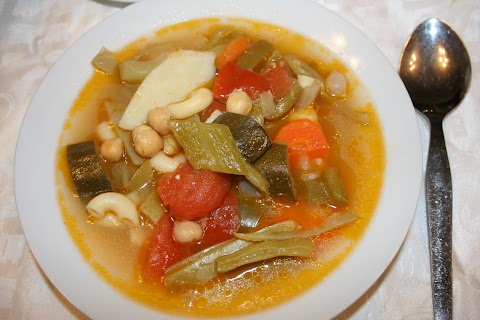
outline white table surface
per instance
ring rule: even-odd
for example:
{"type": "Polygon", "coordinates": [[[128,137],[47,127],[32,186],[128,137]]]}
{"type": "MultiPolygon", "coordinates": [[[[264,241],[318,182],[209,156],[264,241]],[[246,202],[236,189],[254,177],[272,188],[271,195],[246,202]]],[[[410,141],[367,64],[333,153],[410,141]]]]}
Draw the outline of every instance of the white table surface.
{"type": "MultiPolygon", "coordinates": [[[[25,240],[18,217],[15,203],[13,173],[15,147],[23,116],[34,93],[51,66],[70,45],[99,21],[128,5],[122,2],[82,0],[0,0],[0,319],[83,319],[87,318],[61,295],[46,278],[36,263],[25,240]]],[[[321,4],[338,13],[363,31],[384,53],[393,66],[397,66],[404,43],[415,26],[428,18],[435,17],[448,22],[463,39],[469,51],[473,68],[471,87],[461,106],[445,119],[444,126],[453,180],[453,211],[454,315],[456,319],[480,319],[480,178],[480,2],[476,0],[449,1],[445,0],[393,0],[387,1],[365,0],[315,0],[321,4]]],[[[422,193],[412,225],[401,250],[384,274],[356,303],[339,315],[337,319],[432,319],[429,263],[424,195],[422,193]]],[[[424,149],[428,146],[428,124],[419,117],[424,149]]]]}

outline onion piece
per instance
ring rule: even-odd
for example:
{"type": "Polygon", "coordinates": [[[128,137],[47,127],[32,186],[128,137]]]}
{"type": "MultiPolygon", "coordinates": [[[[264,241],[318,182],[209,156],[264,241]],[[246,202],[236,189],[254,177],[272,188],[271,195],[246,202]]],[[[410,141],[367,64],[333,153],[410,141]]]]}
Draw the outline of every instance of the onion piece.
{"type": "Polygon", "coordinates": [[[273,96],[270,90],[269,90],[262,92],[259,96],[259,103],[263,114],[265,118],[268,118],[276,114],[275,104],[273,96]]]}
{"type": "Polygon", "coordinates": [[[309,86],[305,87],[296,103],[295,102],[295,107],[297,110],[305,108],[312,104],[313,102],[317,97],[320,92],[320,91],[324,86],[322,82],[320,80],[312,78],[313,80],[309,86]]]}

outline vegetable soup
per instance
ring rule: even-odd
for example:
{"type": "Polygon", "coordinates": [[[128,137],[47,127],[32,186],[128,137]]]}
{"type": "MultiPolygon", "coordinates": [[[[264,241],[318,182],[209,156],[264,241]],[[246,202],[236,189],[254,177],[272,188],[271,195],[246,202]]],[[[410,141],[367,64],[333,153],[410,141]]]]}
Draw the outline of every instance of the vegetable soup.
{"type": "Polygon", "coordinates": [[[84,258],[109,283],[130,298],[166,313],[201,317],[242,315],[270,308],[304,293],[330,274],[351,252],[369,224],[380,195],[385,161],[382,132],[375,110],[365,90],[352,72],[321,45],[280,27],[241,19],[201,19],[178,24],[157,31],[153,37],[140,39],[115,53],[103,47],[92,60],[93,75],[72,106],[60,138],[57,159],[59,200],[67,227],[84,258]]]}

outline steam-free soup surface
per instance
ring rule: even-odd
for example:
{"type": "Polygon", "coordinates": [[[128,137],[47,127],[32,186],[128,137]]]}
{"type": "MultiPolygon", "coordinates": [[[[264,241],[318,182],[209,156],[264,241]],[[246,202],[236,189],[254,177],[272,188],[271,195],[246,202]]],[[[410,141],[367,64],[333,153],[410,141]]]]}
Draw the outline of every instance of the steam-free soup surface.
{"type": "MultiPolygon", "coordinates": [[[[286,57],[296,56],[314,70],[321,85],[312,102],[305,106],[295,103],[281,115],[265,115],[273,105],[262,106],[261,98],[244,87],[241,91],[248,94],[253,109],[243,115],[260,123],[271,144],[287,150],[284,176],[291,184],[282,185],[279,193],[268,178],[271,188],[263,191],[243,174],[214,173],[228,179],[228,192],[222,195],[220,207],[234,207],[233,211],[221,211],[230,228],[212,236],[211,218],[217,208],[200,217],[186,219],[182,210],[177,215],[161,190],[162,182],[170,189],[175,179],[180,179],[179,171],[165,172],[153,168],[152,179],[146,191],[136,194],[137,210],[148,195],[155,194],[164,203],[161,207],[162,217],[153,217],[140,210],[137,224],[120,219],[110,212],[110,219],[93,215],[85,207],[89,200],[78,195],[67,159],[66,147],[87,141],[94,141],[98,158],[108,178],[112,180],[119,162],[133,174],[139,167],[124,150],[119,161],[107,161],[99,148],[105,142],[98,134],[98,125],[105,121],[111,128],[117,125],[105,104],[113,104],[125,110],[144,80],[125,80],[115,65],[111,74],[92,67],[93,73],[72,107],[60,138],[58,152],[58,196],[67,228],[85,259],[106,281],[130,298],[163,312],[201,317],[242,315],[267,309],[294,298],[317,285],[337,267],[355,247],[367,227],[376,207],[383,179],[384,155],[382,135],[375,110],[361,84],[350,70],[320,45],[280,27],[238,19],[204,19],[176,25],[157,31],[153,38],[140,39],[112,55],[119,64],[128,60],[151,61],[179,50],[202,52],[209,51],[215,54],[215,77],[199,86],[213,92],[213,101],[208,107],[187,119],[171,119],[170,125],[191,126],[202,124],[218,108],[216,115],[228,113],[227,100],[234,93],[218,94],[218,79],[225,68],[238,68],[238,57],[229,58],[224,48],[240,37],[247,40],[240,52],[239,57],[260,39],[272,45],[262,62],[248,70],[270,80],[267,91],[276,91],[272,98],[275,106],[301,82],[301,78],[286,61],[286,57]],[[157,278],[147,271],[155,241],[152,235],[158,236],[158,222],[173,226],[175,222],[190,220],[202,227],[201,237],[187,243],[180,243],[169,233],[169,241],[179,247],[180,260],[216,244],[218,237],[223,241],[235,241],[235,232],[249,234],[265,227],[287,220],[295,220],[301,232],[323,227],[330,217],[346,215],[356,217],[321,234],[303,238],[314,244],[313,252],[307,256],[281,256],[247,264],[218,275],[204,283],[165,285],[165,270],[161,270],[157,278]],[[320,129],[326,140],[323,144],[314,143],[317,151],[296,152],[292,136],[299,130],[288,131],[287,125],[302,121],[320,129]],[[329,185],[325,180],[330,173],[341,182],[345,199],[339,199],[326,187],[327,198],[319,198],[316,187],[329,185]],[[254,206],[261,216],[243,226],[241,205],[246,203],[254,206]],[[332,74],[345,80],[345,92],[338,94],[328,79],[332,74]],[[272,80],[287,76],[285,89],[271,86],[272,80]],[[218,30],[230,30],[229,35],[222,37],[218,30]],[[218,56],[227,56],[226,60],[218,64],[218,56]]],[[[175,131],[166,134],[157,133],[164,140],[175,139],[178,149],[173,156],[180,156],[183,162],[175,170],[199,162],[182,142],[180,134],[175,131]]],[[[271,162],[282,158],[276,154],[272,159],[245,161],[264,176],[271,162]]],[[[123,183],[113,183],[112,192],[128,194],[123,183]]],[[[155,162],[150,157],[140,155],[141,160],[155,162]]],[[[304,93],[308,86],[304,84],[299,90],[304,93]]],[[[270,147],[260,151],[266,154],[270,147]]]]}

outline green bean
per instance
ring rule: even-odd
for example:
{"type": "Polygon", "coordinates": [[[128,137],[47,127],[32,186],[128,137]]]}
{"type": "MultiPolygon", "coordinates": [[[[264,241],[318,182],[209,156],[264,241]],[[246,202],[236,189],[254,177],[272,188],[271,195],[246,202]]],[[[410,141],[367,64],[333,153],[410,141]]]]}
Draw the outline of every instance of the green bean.
{"type": "Polygon", "coordinates": [[[119,62],[113,54],[113,53],[106,49],[107,48],[102,48],[93,59],[91,62],[94,67],[99,70],[109,75],[113,75],[117,73],[118,72],[118,68],[119,62]]]}
{"type": "Polygon", "coordinates": [[[185,152],[187,158],[195,169],[203,169],[230,174],[243,175],[256,187],[261,191],[267,194],[268,192],[269,184],[266,178],[256,167],[245,160],[238,148],[230,130],[226,125],[213,123],[207,124],[198,121],[188,120],[182,120],[170,121],[170,126],[177,140],[185,152]]]}
{"type": "Polygon", "coordinates": [[[295,257],[309,257],[316,247],[312,240],[300,238],[292,238],[294,239],[264,241],[239,250],[228,255],[222,256],[216,259],[216,268],[217,272],[222,273],[230,271],[242,266],[256,262],[278,257],[286,256],[295,257]]]}
{"type": "MultiPolygon", "coordinates": [[[[197,284],[205,282],[216,277],[217,273],[215,266],[215,260],[219,257],[237,251],[253,244],[252,242],[236,239],[232,239],[218,244],[197,253],[175,264],[167,269],[165,275],[164,282],[167,287],[197,284]]],[[[291,231],[297,229],[299,224],[292,220],[288,220],[266,227],[254,233],[267,233],[287,231],[291,231]]]]}
{"type": "Polygon", "coordinates": [[[348,203],[346,191],[341,177],[337,168],[330,167],[325,170],[324,176],[324,180],[328,189],[330,194],[335,201],[341,204],[346,204],[348,203]]]}
{"type": "Polygon", "coordinates": [[[309,238],[318,236],[331,230],[348,224],[356,221],[359,219],[355,214],[348,212],[344,213],[336,213],[329,217],[325,221],[321,226],[306,230],[292,231],[280,232],[268,234],[246,233],[235,233],[235,236],[239,239],[249,241],[283,240],[287,239],[298,238],[309,238]]]}
{"type": "Polygon", "coordinates": [[[293,106],[300,96],[302,92],[303,88],[299,85],[297,81],[294,81],[293,85],[289,92],[279,99],[275,107],[275,111],[271,114],[265,115],[265,118],[269,120],[277,119],[287,113],[293,106]]]}
{"type": "Polygon", "coordinates": [[[252,70],[261,64],[262,61],[266,61],[271,54],[273,49],[273,45],[269,42],[265,40],[261,39],[251,44],[245,53],[238,58],[237,63],[239,66],[245,69],[252,70]]]}
{"type": "Polygon", "coordinates": [[[314,69],[308,64],[300,58],[294,55],[289,54],[284,57],[288,64],[291,70],[297,75],[304,75],[312,77],[321,80],[321,77],[315,69],[314,69]]]}
{"type": "Polygon", "coordinates": [[[130,180],[126,186],[126,190],[129,192],[132,192],[140,189],[152,181],[153,177],[153,170],[151,165],[150,160],[146,159],[142,164],[135,172],[130,180]]]}

